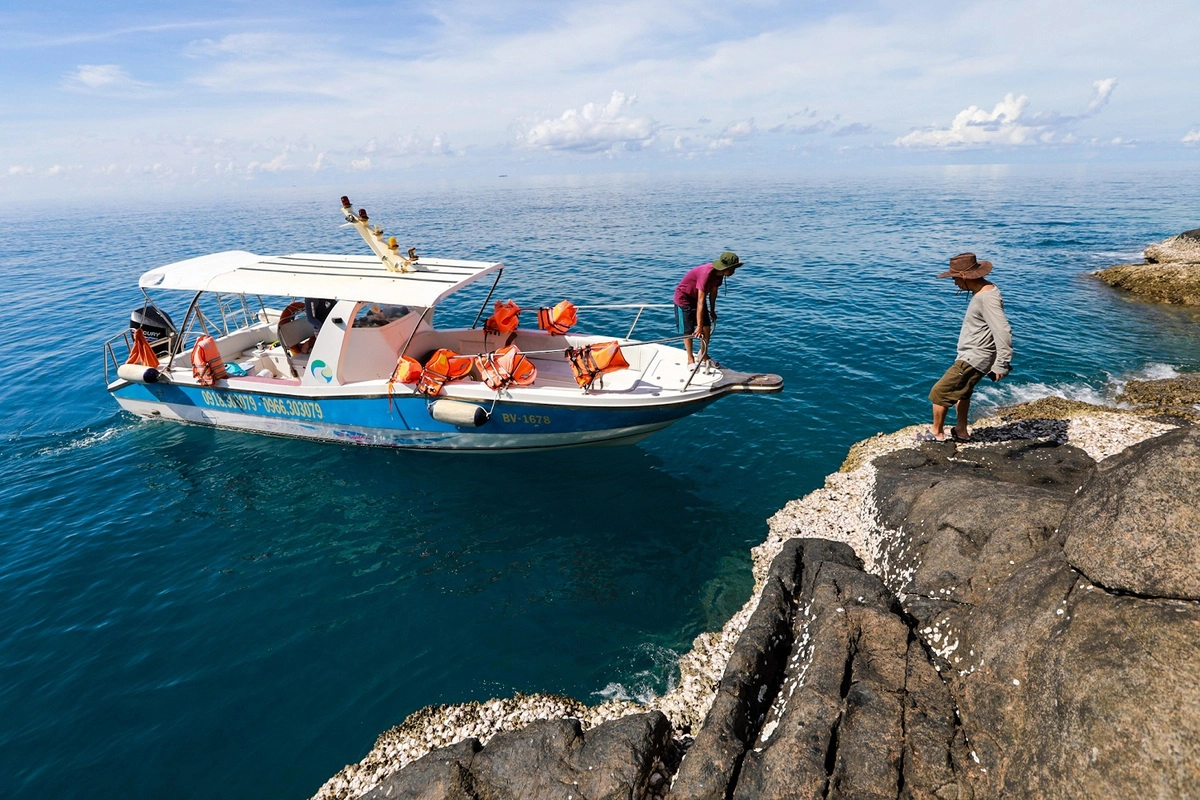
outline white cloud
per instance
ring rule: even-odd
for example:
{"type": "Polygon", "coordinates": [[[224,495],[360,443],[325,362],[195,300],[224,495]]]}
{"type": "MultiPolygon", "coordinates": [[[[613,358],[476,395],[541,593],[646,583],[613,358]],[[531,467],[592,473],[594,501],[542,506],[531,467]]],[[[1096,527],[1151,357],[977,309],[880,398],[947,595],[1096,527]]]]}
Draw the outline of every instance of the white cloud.
{"type": "Polygon", "coordinates": [[[757,133],[754,118],[731,123],[715,138],[709,144],[709,149],[717,149],[731,147],[737,142],[752,139],[757,133]]]}
{"type": "Polygon", "coordinates": [[[905,161],[919,148],[993,148],[997,159],[1024,158],[1023,149],[1121,150],[1162,148],[1186,156],[1200,145],[1189,78],[1200,66],[1185,20],[1196,0],[1165,0],[1133,5],[1116,0],[1012,1],[1002,4],[971,0],[951,4],[723,2],[719,0],[618,0],[607,7],[575,0],[549,4],[518,0],[502,6],[470,0],[350,8],[315,5],[302,15],[275,15],[262,4],[206,6],[193,16],[168,5],[148,11],[133,28],[101,7],[79,6],[68,20],[45,15],[14,18],[0,40],[0,56],[27,49],[32,57],[11,59],[0,138],[7,165],[27,165],[39,176],[66,158],[84,165],[80,173],[45,182],[49,195],[73,185],[105,192],[129,188],[119,177],[158,163],[188,178],[182,189],[209,181],[213,187],[249,178],[267,183],[331,180],[369,159],[371,170],[468,174],[521,160],[524,172],[564,169],[564,155],[631,154],[648,170],[696,157],[724,167],[794,162],[795,154],[905,161]],[[1154,59],[1126,47],[1133,40],[1156,42],[1154,59]],[[115,163],[114,181],[98,178],[115,163]],[[281,160],[288,143],[300,146],[281,160]]]}
{"type": "Polygon", "coordinates": [[[64,76],[64,85],[70,88],[81,90],[102,91],[108,91],[115,90],[119,91],[138,90],[145,88],[148,84],[135,80],[122,68],[118,65],[113,64],[95,65],[86,64],[78,66],[75,72],[64,76]]]}
{"type": "Polygon", "coordinates": [[[286,150],[277,155],[269,161],[265,162],[257,161],[252,161],[247,164],[246,171],[247,174],[252,174],[256,172],[277,173],[291,169],[295,169],[295,165],[288,165],[288,154],[286,150]]]}
{"type": "Polygon", "coordinates": [[[7,175],[11,177],[26,176],[32,175],[36,172],[34,168],[26,165],[11,165],[7,171],[7,175]]]}
{"type": "Polygon", "coordinates": [[[587,153],[610,151],[618,149],[639,149],[652,141],[659,126],[652,118],[635,116],[627,112],[636,103],[636,96],[614,91],[606,105],[587,103],[580,110],[568,109],[557,118],[536,122],[524,133],[518,136],[519,143],[527,149],[582,152],[587,153]]]}
{"type": "Polygon", "coordinates": [[[1117,84],[1116,78],[1109,78],[1095,81],[1093,85],[1094,89],[1092,98],[1087,108],[1084,113],[1085,116],[1090,116],[1096,113],[1107,104],[1111,95],[1117,84]]]}
{"type": "Polygon", "coordinates": [[[932,128],[914,131],[896,140],[895,144],[906,147],[947,147],[980,145],[1007,146],[1036,144],[1070,143],[1076,140],[1069,127],[1100,112],[1107,104],[1117,82],[1115,78],[1094,81],[1092,97],[1084,111],[1076,115],[1063,115],[1056,112],[1029,113],[1029,98],[1024,95],[1017,96],[1010,92],[989,111],[973,105],[958,113],[947,128],[932,128]]]}

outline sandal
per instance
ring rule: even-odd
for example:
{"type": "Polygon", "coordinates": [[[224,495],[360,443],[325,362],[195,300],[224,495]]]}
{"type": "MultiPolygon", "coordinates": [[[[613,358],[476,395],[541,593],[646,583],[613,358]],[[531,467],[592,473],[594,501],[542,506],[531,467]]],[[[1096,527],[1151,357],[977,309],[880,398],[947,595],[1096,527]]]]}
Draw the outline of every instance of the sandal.
{"type": "Polygon", "coordinates": [[[917,442],[945,442],[949,440],[946,438],[939,439],[928,429],[924,429],[914,435],[917,442]]]}
{"type": "Polygon", "coordinates": [[[971,441],[970,435],[964,437],[959,435],[956,430],[957,429],[952,428],[950,432],[951,437],[953,441],[963,443],[967,443],[971,441]]]}

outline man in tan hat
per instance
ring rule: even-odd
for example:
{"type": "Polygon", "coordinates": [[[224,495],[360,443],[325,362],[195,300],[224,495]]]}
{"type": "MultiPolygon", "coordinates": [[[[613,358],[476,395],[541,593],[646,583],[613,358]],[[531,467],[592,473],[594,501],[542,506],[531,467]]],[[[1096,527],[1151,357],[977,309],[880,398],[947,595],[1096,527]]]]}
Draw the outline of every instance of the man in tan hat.
{"type": "Polygon", "coordinates": [[[974,253],[962,253],[950,259],[950,268],[936,277],[953,279],[956,286],[972,294],[961,328],[957,348],[957,360],[934,386],[929,395],[932,406],[932,427],[918,433],[916,438],[921,441],[969,441],[968,418],[971,396],[976,385],[985,374],[997,381],[1010,373],[1013,352],[1011,329],[1005,313],[1000,292],[994,284],[984,278],[992,269],[992,262],[978,261],[974,253]],[[950,406],[955,407],[955,425],[948,434],[943,430],[950,406]]]}

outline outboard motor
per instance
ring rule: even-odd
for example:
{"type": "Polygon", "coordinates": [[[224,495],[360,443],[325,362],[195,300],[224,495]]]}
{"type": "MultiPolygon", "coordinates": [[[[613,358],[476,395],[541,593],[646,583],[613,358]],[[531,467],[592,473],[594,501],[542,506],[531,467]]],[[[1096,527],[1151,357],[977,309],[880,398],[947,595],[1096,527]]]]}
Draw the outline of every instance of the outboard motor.
{"type": "Polygon", "coordinates": [[[163,355],[168,352],[177,331],[171,319],[167,313],[153,305],[148,304],[143,307],[131,313],[130,324],[130,330],[141,329],[147,340],[151,345],[156,354],[163,355]]]}

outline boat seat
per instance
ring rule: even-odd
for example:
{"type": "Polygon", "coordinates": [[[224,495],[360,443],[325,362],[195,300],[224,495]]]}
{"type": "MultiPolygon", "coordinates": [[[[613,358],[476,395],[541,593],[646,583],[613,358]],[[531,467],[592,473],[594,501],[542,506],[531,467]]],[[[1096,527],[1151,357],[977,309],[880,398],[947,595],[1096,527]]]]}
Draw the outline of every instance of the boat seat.
{"type": "Polygon", "coordinates": [[[311,323],[306,316],[299,316],[279,326],[278,333],[281,344],[286,348],[294,348],[302,342],[314,336],[315,331],[311,323]]]}

